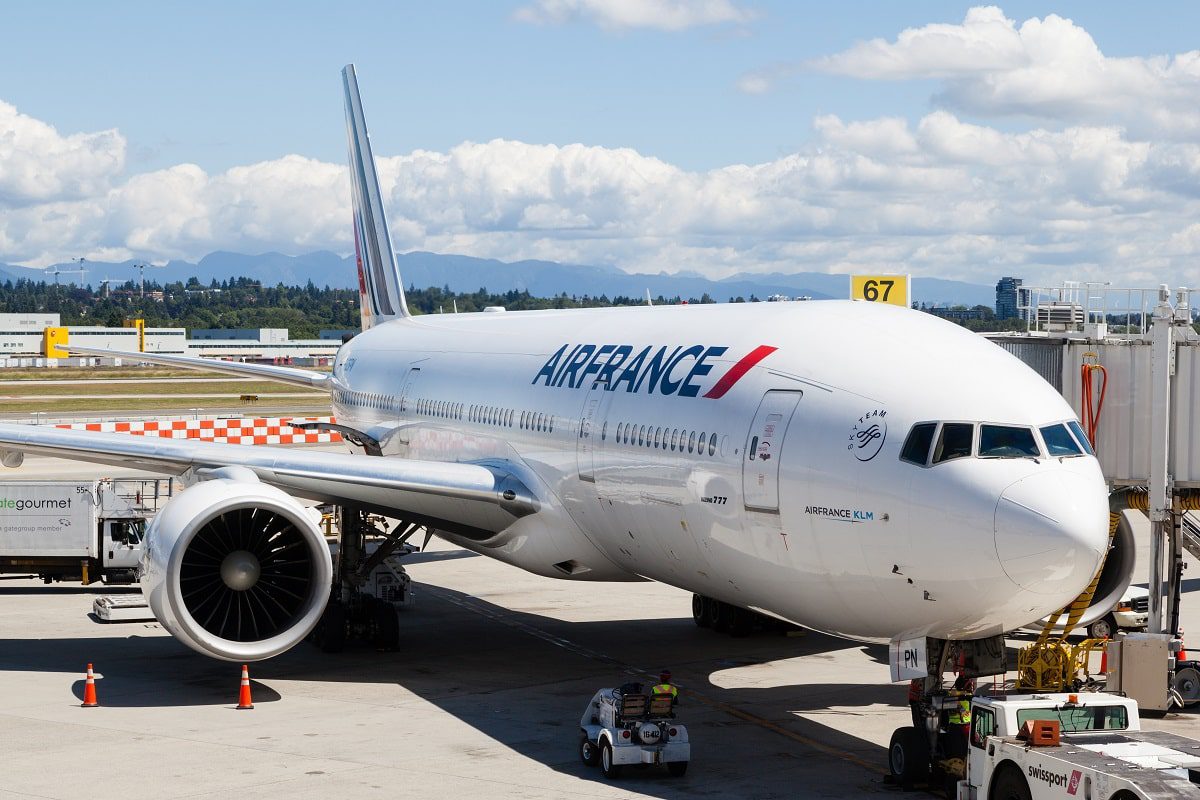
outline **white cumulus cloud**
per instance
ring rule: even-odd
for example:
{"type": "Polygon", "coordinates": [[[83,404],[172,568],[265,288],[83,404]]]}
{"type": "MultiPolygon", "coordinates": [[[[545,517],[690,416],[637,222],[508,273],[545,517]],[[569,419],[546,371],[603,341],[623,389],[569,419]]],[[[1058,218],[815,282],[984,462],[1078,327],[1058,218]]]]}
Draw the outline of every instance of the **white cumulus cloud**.
{"type": "MultiPolygon", "coordinates": [[[[937,79],[943,84],[934,101],[945,108],[986,116],[1022,116],[1064,123],[1118,124],[1140,134],[1192,139],[1200,135],[1200,51],[1144,57],[1111,57],[1104,54],[1088,32],[1070,20],[1053,14],[1016,23],[995,6],[970,8],[961,24],[933,24],[904,30],[892,41],[881,39],[859,42],[844,51],[792,67],[876,80],[937,79]]],[[[740,84],[749,91],[764,92],[771,72],[744,76],[740,84]]]]}
{"type": "Polygon", "coordinates": [[[112,178],[124,169],[126,141],[116,130],[87,134],[60,135],[52,126],[23,114],[10,104],[0,101],[0,209],[32,201],[43,201],[92,195],[105,189],[112,178]]]}
{"type": "Polygon", "coordinates": [[[729,0],[538,0],[516,10],[513,15],[519,21],[540,24],[561,24],[569,21],[583,20],[611,29],[651,28],[667,31],[677,31],[694,27],[730,23],[745,23],[754,15],[729,0]]]}
{"type": "MultiPolygon", "coordinates": [[[[1144,134],[1115,123],[1086,122],[1011,130],[962,119],[951,110],[937,109],[912,122],[896,116],[852,121],[833,114],[815,118],[811,142],[775,160],[695,172],[627,148],[529,143],[502,139],[378,157],[379,172],[396,247],[513,260],[528,258],[615,265],[634,272],[690,271],[720,278],[737,272],[889,270],[990,283],[1000,274],[1022,274],[1031,284],[1096,279],[1135,284],[1194,284],[1200,245],[1200,142],[1144,134]]],[[[323,248],[345,253],[352,249],[348,181],[344,166],[293,155],[212,173],[190,163],[133,175],[123,168],[124,141],[116,131],[59,135],[50,126],[13,111],[0,115],[0,261],[39,266],[75,258],[197,259],[214,250],[305,252],[323,248]]]]}

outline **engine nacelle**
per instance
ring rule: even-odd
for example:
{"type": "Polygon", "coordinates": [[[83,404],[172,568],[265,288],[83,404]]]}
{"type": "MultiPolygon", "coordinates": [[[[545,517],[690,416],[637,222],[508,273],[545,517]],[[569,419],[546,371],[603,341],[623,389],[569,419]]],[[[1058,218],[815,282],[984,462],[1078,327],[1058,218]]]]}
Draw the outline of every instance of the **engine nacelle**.
{"type": "Polygon", "coordinates": [[[333,572],[329,546],[307,509],[283,491],[261,483],[249,472],[247,481],[222,478],[197,483],[170,500],[155,517],[147,532],[141,584],[151,610],[162,625],[185,644],[203,654],[230,661],[252,661],[274,657],[300,642],[316,625],[329,598],[333,572]]]}
{"type": "MultiPolygon", "coordinates": [[[[1124,513],[1116,512],[1120,516],[1112,545],[1101,571],[1101,575],[1091,602],[1075,626],[1082,629],[1111,612],[1132,582],[1136,556],[1136,544],[1132,528],[1124,513]]],[[[1061,632],[1066,617],[1060,617],[1053,629],[1061,632]]],[[[1044,620],[1030,627],[1040,629],[1044,624],[1044,620]]]]}

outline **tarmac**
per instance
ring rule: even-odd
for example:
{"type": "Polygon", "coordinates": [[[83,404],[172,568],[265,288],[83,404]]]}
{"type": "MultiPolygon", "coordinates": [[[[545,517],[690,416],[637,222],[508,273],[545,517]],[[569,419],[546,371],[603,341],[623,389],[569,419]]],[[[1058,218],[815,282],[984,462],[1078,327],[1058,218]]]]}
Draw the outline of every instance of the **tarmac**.
{"type": "MultiPolygon", "coordinates": [[[[183,647],[154,622],[100,624],[89,616],[94,596],[131,590],[0,579],[0,798],[229,798],[446,797],[450,798],[829,797],[900,793],[884,783],[887,743],[894,728],[908,724],[906,686],[889,684],[886,649],[811,633],[757,633],[739,640],[694,626],[688,593],[657,584],[588,584],[546,579],[434,541],[429,549],[406,559],[417,599],[403,614],[400,650],[381,653],[362,643],[330,656],[305,643],[270,661],[249,665],[255,709],[236,711],[241,665],[210,660],[183,647]],[[682,779],[648,768],[610,782],[576,756],[579,717],[597,688],[650,678],[666,666],[681,689],[679,721],[688,726],[694,754],[690,769],[682,779]],[[100,708],[80,708],[87,662],[95,664],[100,708]]],[[[3,473],[14,479],[145,474],[32,457],[21,470],[3,473]]],[[[1200,738],[1200,714],[1186,712],[1144,722],[1148,726],[1200,738]]],[[[1191,593],[1184,600],[1184,628],[1200,631],[1200,607],[1191,593]]],[[[1200,579],[1190,579],[1184,589],[1200,589],[1200,579]]]]}

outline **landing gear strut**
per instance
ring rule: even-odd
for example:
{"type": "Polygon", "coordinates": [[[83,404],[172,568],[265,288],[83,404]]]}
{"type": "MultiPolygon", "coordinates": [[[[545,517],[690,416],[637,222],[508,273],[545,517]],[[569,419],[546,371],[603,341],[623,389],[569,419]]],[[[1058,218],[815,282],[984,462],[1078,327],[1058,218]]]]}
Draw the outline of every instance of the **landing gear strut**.
{"type": "Polygon", "coordinates": [[[365,640],[380,650],[395,650],[400,642],[399,609],[411,601],[410,580],[399,559],[417,549],[407,541],[420,526],[400,519],[390,532],[378,525],[383,521],[355,506],[337,507],[338,544],[334,559],[335,576],[328,605],[312,636],[313,642],[325,652],[340,652],[348,640],[365,640]]]}

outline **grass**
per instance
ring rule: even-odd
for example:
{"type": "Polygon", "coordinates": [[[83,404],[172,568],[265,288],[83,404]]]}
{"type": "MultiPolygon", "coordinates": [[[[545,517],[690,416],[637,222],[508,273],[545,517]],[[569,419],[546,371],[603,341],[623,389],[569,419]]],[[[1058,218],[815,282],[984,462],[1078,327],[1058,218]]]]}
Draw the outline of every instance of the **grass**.
{"type": "Polygon", "coordinates": [[[237,395],[230,395],[228,400],[221,398],[191,398],[184,396],[116,398],[110,399],[90,399],[0,400],[0,413],[78,413],[125,411],[149,412],[171,410],[189,411],[194,408],[200,408],[204,412],[236,410],[246,416],[259,416],[268,408],[274,416],[278,411],[288,414],[327,415],[331,412],[328,402],[311,401],[306,398],[281,398],[256,404],[241,404],[237,395]]]}
{"type": "MultiPolygon", "coordinates": [[[[205,376],[211,376],[217,373],[198,370],[163,367],[117,367],[103,366],[101,367],[11,368],[0,369],[0,381],[41,380],[102,380],[118,378],[187,378],[203,380],[205,376]]],[[[303,368],[315,372],[330,372],[329,368],[313,367],[303,368]]]]}
{"type": "MultiPolygon", "coordinates": [[[[93,393],[108,395],[125,395],[139,401],[169,395],[225,394],[237,401],[242,394],[268,395],[278,393],[293,393],[306,391],[302,387],[269,381],[256,381],[243,383],[200,381],[176,381],[130,384],[100,384],[93,386],[82,384],[42,384],[23,387],[16,385],[0,385],[0,397],[16,395],[39,400],[56,396],[83,395],[93,393]]],[[[314,393],[314,398],[327,396],[324,392],[314,393]]]]}

